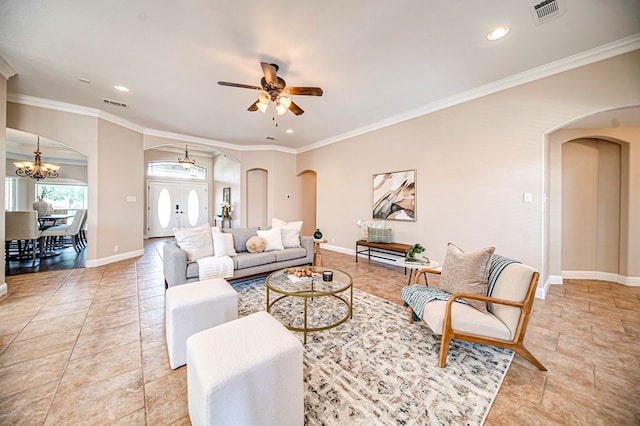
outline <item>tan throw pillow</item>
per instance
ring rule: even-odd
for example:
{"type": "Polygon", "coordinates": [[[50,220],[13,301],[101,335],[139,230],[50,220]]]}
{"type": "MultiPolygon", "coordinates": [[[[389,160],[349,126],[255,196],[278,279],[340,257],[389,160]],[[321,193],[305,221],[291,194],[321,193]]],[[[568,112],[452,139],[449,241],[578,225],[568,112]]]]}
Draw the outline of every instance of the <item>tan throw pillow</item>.
{"type": "Polygon", "coordinates": [[[266,247],[266,240],[263,238],[259,236],[252,236],[247,240],[246,247],[249,253],[259,253],[264,251],[266,247]]]}
{"type": "Polygon", "coordinates": [[[300,235],[301,229],[303,225],[303,221],[286,222],[276,218],[272,218],[272,228],[281,228],[283,248],[296,248],[301,246],[300,241],[300,235]]]}
{"type": "MultiPolygon", "coordinates": [[[[440,288],[453,294],[459,292],[469,293],[479,295],[486,295],[488,275],[492,256],[495,250],[495,247],[488,247],[472,252],[465,253],[453,244],[449,243],[444,261],[442,267],[440,282],[440,288]]],[[[471,305],[483,313],[487,311],[485,302],[476,300],[464,299],[471,305]]]]}
{"type": "Polygon", "coordinates": [[[214,249],[211,234],[211,228],[209,223],[208,223],[191,228],[173,228],[175,238],[180,248],[186,251],[188,261],[194,261],[200,258],[214,255],[214,249]]]}

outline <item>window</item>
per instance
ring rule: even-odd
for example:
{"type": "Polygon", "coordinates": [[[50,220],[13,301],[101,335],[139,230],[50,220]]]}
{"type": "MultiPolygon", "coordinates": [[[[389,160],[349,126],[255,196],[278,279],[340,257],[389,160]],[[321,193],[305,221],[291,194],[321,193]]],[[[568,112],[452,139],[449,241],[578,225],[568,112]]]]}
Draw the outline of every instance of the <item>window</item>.
{"type": "Polygon", "coordinates": [[[17,210],[17,178],[9,177],[5,177],[5,209],[10,211],[17,210]]]}
{"type": "Polygon", "coordinates": [[[65,210],[72,211],[78,209],[88,209],[87,194],[87,185],[48,184],[38,183],[36,185],[36,196],[38,197],[44,195],[43,200],[52,205],[55,210],[65,210]]]}
{"type": "Polygon", "coordinates": [[[207,171],[204,167],[196,165],[187,170],[176,162],[162,161],[148,162],[147,174],[150,178],[151,176],[160,177],[168,177],[180,179],[206,179],[207,175],[207,171]]]}

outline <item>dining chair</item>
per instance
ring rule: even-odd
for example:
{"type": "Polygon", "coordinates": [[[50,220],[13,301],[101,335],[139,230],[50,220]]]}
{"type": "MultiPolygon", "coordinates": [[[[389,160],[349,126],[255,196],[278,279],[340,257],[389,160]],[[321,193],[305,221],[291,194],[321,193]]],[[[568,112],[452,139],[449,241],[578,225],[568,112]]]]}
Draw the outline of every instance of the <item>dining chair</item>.
{"type": "Polygon", "coordinates": [[[11,247],[14,241],[16,241],[17,247],[16,251],[18,260],[30,254],[32,258],[32,267],[34,267],[37,253],[37,241],[40,240],[40,247],[42,250],[41,230],[40,232],[37,217],[37,213],[34,209],[33,211],[5,211],[5,252],[8,265],[10,258],[11,247]]]}
{"type": "Polygon", "coordinates": [[[65,238],[70,237],[75,251],[79,254],[83,247],[79,241],[80,237],[79,236],[80,230],[83,223],[83,218],[86,214],[86,209],[78,209],[75,214],[71,223],[66,225],[59,225],[53,226],[42,231],[42,237],[47,238],[47,247],[52,248],[55,244],[55,240],[60,237],[65,238]]]}

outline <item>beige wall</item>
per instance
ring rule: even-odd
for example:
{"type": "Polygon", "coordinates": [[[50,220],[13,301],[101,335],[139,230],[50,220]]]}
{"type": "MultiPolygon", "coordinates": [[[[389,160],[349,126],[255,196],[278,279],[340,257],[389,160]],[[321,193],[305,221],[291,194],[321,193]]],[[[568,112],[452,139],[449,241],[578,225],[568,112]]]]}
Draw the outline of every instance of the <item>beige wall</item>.
{"type": "MultiPolygon", "coordinates": [[[[298,174],[309,170],[317,173],[317,224],[335,249],[352,250],[358,235],[356,220],[371,217],[371,180],[374,173],[410,169],[417,169],[417,222],[389,222],[396,240],[408,243],[422,242],[433,259],[442,259],[449,240],[467,251],[491,245],[500,253],[521,260],[541,270],[543,284],[550,274],[560,273],[559,226],[559,209],[544,201],[546,194],[552,199],[558,188],[554,181],[560,162],[551,154],[555,149],[554,131],[581,117],[615,108],[640,104],[640,51],[635,51],[484,97],[330,145],[296,155],[270,151],[226,151],[240,162],[240,227],[246,222],[246,171],[255,167],[268,171],[268,222],[274,217],[289,221],[301,218],[304,211],[303,183],[298,174]],[[533,193],[533,203],[523,203],[524,192],[533,193]]],[[[8,103],[8,126],[42,135],[69,145],[86,154],[88,158],[90,209],[99,213],[89,216],[89,229],[100,243],[90,243],[88,259],[96,259],[111,255],[114,243],[132,249],[142,246],[144,169],[143,150],[167,143],[162,138],[134,132],[96,118],[8,103]],[[109,235],[116,223],[136,226],[140,230],[130,233],[109,235]],[[126,172],[114,184],[110,177],[124,168],[126,172]],[[126,195],[137,195],[137,203],[126,204],[126,195]],[[101,218],[112,213],[114,217],[102,223],[101,218]]],[[[629,247],[620,263],[627,266],[627,276],[640,277],[639,264],[630,260],[639,259],[640,202],[637,197],[631,195],[620,216],[628,215],[628,235],[621,235],[621,244],[629,247]]],[[[636,136],[630,145],[628,192],[640,194],[640,159],[636,136]]]]}
{"type": "Polygon", "coordinates": [[[134,253],[143,250],[145,199],[142,185],[136,185],[144,180],[144,154],[141,134],[104,120],[99,120],[98,125],[98,202],[97,209],[89,211],[89,217],[97,213],[99,234],[97,258],[102,259],[120,255],[120,253],[134,253]]]}
{"type": "MultiPolygon", "coordinates": [[[[355,221],[371,217],[371,181],[373,173],[409,169],[417,169],[417,222],[389,222],[395,240],[407,243],[423,243],[432,259],[443,259],[447,242],[457,243],[463,250],[472,250],[487,246],[496,246],[496,252],[530,264],[542,272],[542,285],[550,274],[545,235],[547,226],[544,188],[548,181],[547,158],[546,134],[580,117],[618,107],[640,104],[640,51],[635,51],[455,106],[299,155],[297,169],[317,171],[318,193],[317,217],[326,238],[343,248],[352,248],[358,234],[355,221]],[[533,193],[533,203],[523,203],[524,192],[533,193]]],[[[635,206],[636,216],[640,216],[640,206],[635,206]]]]}

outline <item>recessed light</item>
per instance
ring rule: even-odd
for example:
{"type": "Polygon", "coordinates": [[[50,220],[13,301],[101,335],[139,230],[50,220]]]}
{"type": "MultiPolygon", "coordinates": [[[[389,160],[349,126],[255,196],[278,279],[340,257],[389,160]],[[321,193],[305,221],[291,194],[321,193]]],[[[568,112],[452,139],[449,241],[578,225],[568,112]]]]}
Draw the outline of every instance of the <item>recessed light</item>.
{"type": "Polygon", "coordinates": [[[291,134],[295,132],[291,129],[287,129],[286,132],[287,134],[291,134]]]}
{"type": "Polygon", "coordinates": [[[114,88],[119,91],[124,92],[129,92],[130,90],[130,89],[124,86],[120,85],[114,85],[114,88]]]}
{"type": "Polygon", "coordinates": [[[500,26],[502,27],[498,27],[492,31],[487,35],[487,39],[491,41],[494,41],[502,38],[508,34],[510,30],[511,29],[507,26],[500,26]]]}

